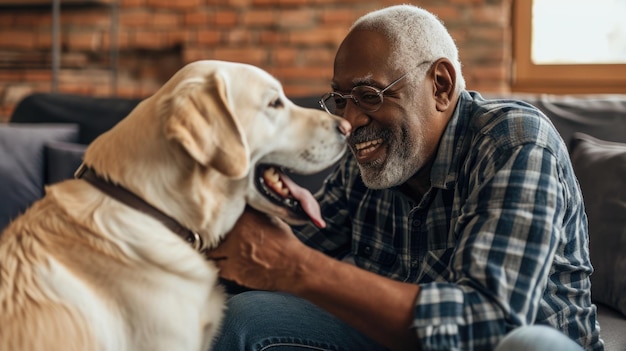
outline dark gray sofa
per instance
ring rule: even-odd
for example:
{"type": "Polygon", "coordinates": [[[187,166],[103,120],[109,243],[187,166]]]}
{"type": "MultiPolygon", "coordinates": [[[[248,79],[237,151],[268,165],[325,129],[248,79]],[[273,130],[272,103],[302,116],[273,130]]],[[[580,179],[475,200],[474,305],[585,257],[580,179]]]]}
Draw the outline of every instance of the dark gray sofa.
{"type": "MultiPolygon", "coordinates": [[[[518,94],[507,96],[487,96],[493,98],[514,98],[524,100],[538,107],[553,121],[569,148],[573,164],[582,189],[589,221],[591,259],[595,269],[592,279],[592,298],[598,307],[601,332],[607,351],[626,351],[626,242],[626,95],[555,96],[518,94]]],[[[0,194],[11,194],[0,197],[0,231],[14,217],[43,195],[45,185],[70,177],[80,161],[86,145],[101,133],[109,129],[125,116],[140,101],[136,99],[100,98],[63,94],[41,93],[26,97],[16,108],[8,124],[0,125],[0,194]]],[[[295,180],[311,189],[318,189],[328,171],[312,176],[294,176],[295,180]]],[[[317,97],[293,98],[298,105],[319,108],[317,97]]]]}

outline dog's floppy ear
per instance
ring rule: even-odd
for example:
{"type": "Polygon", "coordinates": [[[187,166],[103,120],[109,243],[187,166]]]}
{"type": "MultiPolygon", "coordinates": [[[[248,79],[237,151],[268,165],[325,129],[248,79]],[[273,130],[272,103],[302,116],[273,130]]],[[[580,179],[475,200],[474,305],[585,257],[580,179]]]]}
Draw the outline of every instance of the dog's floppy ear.
{"type": "Polygon", "coordinates": [[[212,167],[226,176],[237,178],[241,178],[247,173],[249,165],[249,152],[245,137],[235,115],[229,107],[224,79],[215,71],[203,79],[191,79],[180,83],[169,96],[165,97],[161,104],[161,112],[165,112],[165,133],[167,138],[178,142],[188,152],[190,156],[203,165],[212,167]]]}

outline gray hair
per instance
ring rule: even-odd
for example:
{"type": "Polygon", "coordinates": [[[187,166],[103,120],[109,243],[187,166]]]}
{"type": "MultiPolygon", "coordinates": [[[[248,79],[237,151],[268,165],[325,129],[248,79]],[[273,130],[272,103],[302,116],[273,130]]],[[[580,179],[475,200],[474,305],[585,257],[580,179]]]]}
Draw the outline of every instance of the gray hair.
{"type": "Polygon", "coordinates": [[[431,62],[441,58],[447,58],[453,65],[456,71],[456,83],[455,94],[465,88],[465,81],[462,74],[457,46],[442,22],[433,14],[423,9],[413,5],[396,5],[368,13],[360,18],[351,26],[350,31],[356,30],[371,30],[383,34],[390,43],[390,58],[395,61],[398,67],[412,67],[416,64],[426,61],[431,62]]]}

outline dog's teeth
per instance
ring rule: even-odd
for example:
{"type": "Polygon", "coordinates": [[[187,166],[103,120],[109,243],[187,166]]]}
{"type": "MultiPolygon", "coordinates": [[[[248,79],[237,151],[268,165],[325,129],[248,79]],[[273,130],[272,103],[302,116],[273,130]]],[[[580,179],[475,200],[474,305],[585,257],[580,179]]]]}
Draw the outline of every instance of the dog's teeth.
{"type": "Polygon", "coordinates": [[[268,187],[269,187],[277,194],[284,198],[288,197],[290,194],[290,190],[285,185],[282,181],[280,177],[280,173],[273,167],[268,167],[263,173],[263,178],[268,187]]]}
{"type": "Polygon", "coordinates": [[[264,178],[268,181],[272,182],[273,183],[278,182],[280,178],[279,179],[279,175],[277,172],[275,168],[271,167],[267,169],[266,169],[264,173],[264,178]]]}
{"type": "Polygon", "coordinates": [[[289,189],[286,187],[282,181],[280,181],[276,183],[277,187],[276,190],[285,196],[288,196],[290,193],[289,189]]]}

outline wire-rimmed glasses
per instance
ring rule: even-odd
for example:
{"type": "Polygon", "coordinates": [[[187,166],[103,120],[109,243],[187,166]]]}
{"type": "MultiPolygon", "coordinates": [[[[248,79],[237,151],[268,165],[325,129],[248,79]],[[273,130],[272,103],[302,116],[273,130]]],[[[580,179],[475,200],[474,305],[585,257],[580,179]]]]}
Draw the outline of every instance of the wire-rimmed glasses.
{"type": "MultiPolygon", "coordinates": [[[[376,112],[382,106],[385,92],[403,79],[408,76],[409,72],[408,72],[403,75],[392,82],[381,90],[372,86],[366,85],[359,85],[354,87],[349,94],[344,95],[338,92],[331,92],[324,95],[322,97],[319,101],[320,106],[327,112],[334,115],[342,115],[347,104],[347,99],[351,99],[357,107],[366,112],[376,112]]],[[[434,62],[431,60],[427,60],[419,63],[416,68],[425,64],[434,62]]]]}
{"type": "Polygon", "coordinates": [[[322,108],[330,114],[341,115],[347,103],[347,99],[352,99],[355,105],[364,111],[369,112],[376,112],[382,105],[384,92],[392,87],[408,75],[408,73],[406,73],[395,80],[381,90],[369,85],[363,85],[355,86],[349,94],[344,95],[338,92],[331,92],[324,95],[319,102],[322,108]]]}

